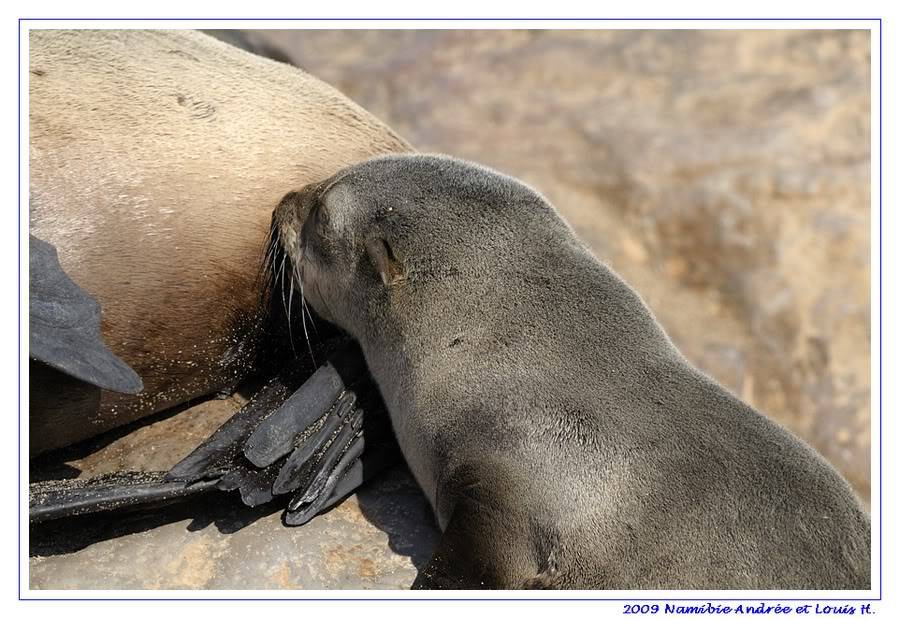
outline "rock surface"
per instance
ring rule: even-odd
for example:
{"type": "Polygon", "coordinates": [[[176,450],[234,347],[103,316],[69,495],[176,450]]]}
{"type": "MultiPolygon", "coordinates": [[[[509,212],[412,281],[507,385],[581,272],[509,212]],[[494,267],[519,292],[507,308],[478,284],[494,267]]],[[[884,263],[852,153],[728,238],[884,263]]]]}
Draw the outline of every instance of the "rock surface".
{"type": "Polygon", "coordinates": [[[91,516],[55,525],[43,525],[31,547],[30,580],[31,589],[318,589],[407,589],[428,559],[438,536],[430,517],[429,508],[414,482],[403,470],[397,468],[301,528],[284,527],[281,520],[282,505],[253,509],[244,507],[234,496],[218,495],[154,513],[138,513],[116,517],[91,516]]]}
{"type": "MultiPolygon", "coordinates": [[[[218,493],[154,511],[85,516],[30,527],[29,581],[31,589],[407,589],[430,556],[439,536],[429,506],[405,467],[396,467],[372,479],[364,489],[302,527],[285,527],[281,515],[286,499],[252,509],[242,505],[236,492],[218,493]]],[[[54,477],[92,477],[117,470],[164,471],[176,464],[247,401],[238,393],[226,399],[207,401],[115,437],[107,435],[100,445],[85,451],[71,450],[63,465],[35,467],[40,475],[54,477]]]]}

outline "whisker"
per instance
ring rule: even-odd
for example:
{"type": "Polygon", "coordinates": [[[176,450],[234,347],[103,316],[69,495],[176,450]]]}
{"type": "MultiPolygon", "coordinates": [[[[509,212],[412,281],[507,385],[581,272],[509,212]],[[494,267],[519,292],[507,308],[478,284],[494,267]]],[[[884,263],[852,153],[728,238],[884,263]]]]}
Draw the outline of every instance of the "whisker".
{"type": "Polygon", "coordinates": [[[267,236],[266,241],[267,249],[263,259],[263,264],[274,267],[272,259],[276,250],[276,245],[277,245],[274,241],[274,236],[271,229],[267,236]]]}
{"type": "Polygon", "coordinates": [[[313,329],[314,334],[319,342],[320,338],[316,324],[316,322],[313,318],[304,297],[302,289],[301,290],[301,297],[303,309],[308,317],[313,329]]]}
{"type": "MultiPolygon", "coordinates": [[[[279,270],[275,274],[275,283],[278,283],[279,278],[283,288],[283,276],[285,263],[286,259],[286,255],[282,255],[280,266],[279,270]]],[[[274,264],[273,267],[274,270],[274,264]]]]}
{"type": "Polygon", "coordinates": [[[284,268],[285,264],[286,256],[282,256],[281,265],[279,270],[275,275],[275,284],[279,284],[281,289],[283,310],[287,313],[287,308],[285,303],[284,294],[284,268]]]}
{"type": "MultiPolygon", "coordinates": [[[[305,301],[303,292],[302,281],[299,281],[299,285],[301,293],[301,317],[304,334],[310,356],[314,366],[318,365],[314,356],[308,332],[306,324],[306,315],[302,309],[305,305],[305,301]]],[[[291,292],[293,295],[293,285],[295,277],[294,277],[292,272],[291,283],[291,292]]]]}
{"type": "Polygon", "coordinates": [[[286,254],[282,257],[280,272],[280,284],[283,308],[286,314],[289,330],[289,339],[293,353],[295,358],[297,358],[297,354],[294,345],[292,334],[290,310],[285,298],[284,275],[284,267],[287,256],[286,254]]]}
{"type": "Polygon", "coordinates": [[[315,335],[318,341],[321,341],[318,331],[316,323],[305,299],[305,294],[302,282],[301,273],[296,265],[293,270],[293,273],[300,287],[302,312],[308,317],[313,329],[315,335]]]}
{"type": "Polygon", "coordinates": [[[270,225],[266,237],[263,254],[257,275],[257,282],[259,286],[259,302],[264,315],[269,318],[272,307],[272,301],[276,283],[278,258],[281,252],[278,232],[275,225],[270,225]]]}
{"type": "MultiPolygon", "coordinates": [[[[293,277],[290,277],[290,291],[288,295],[288,304],[287,311],[289,334],[289,338],[293,347],[292,324],[292,313],[291,311],[293,295],[293,277]]],[[[295,359],[297,357],[296,350],[294,350],[295,359]]]]}

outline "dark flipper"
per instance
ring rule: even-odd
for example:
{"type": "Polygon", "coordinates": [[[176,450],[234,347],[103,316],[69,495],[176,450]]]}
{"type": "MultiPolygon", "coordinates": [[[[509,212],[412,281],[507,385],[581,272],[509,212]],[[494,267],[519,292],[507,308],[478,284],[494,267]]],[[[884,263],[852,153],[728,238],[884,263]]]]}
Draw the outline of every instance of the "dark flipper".
{"type": "Polygon", "coordinates": [[[267,503],[280,495],[292,495],[283,521],[290,525],[302,524],[342,499],[368,479],[400,458],[378,390],[365,374],[361,353],[355,345],[346,345],[305,382],[303,371],[295,367],[287,368],[258,391],[252,399],[195,450],[165,474],[133,474],[98,480],[52,482],[54,486],[31,485],[32,499],[31,521],[35,521],[164,501],[211,489],[226,491],[238,490],[243,502],[251,507],[267,503]]]}
{"type": "Polygon", "coordinates": [[[339,351],[324,365],[317,370],[279,409],[260,423],[244,446],[244,454],[251,463],[260,468],[265,467],[290,453],[296,446],[295,438],[301,435],[327,412],[335,408],[340,398],[349,387],[358,381],[364,370],[361,353],[354,345],[339,351]]]}
{"type": "Polygon", "coordinates": [[[323,512],[346,497],[374,475],[396,461],[400,448],[389,443],[375,444],[370,440],[361,437],[348,448],[326,479],[323,490],[306,503],[303,496],[298,494],[289,504],[285,514],[285,523],[292,526],[303,525],[319,513],[323,512]]]}
{"type": "Polygon", "coordinates": [[[297,370],[289,368],[270,381],[243,407],[202,444],[171,469],[167,475],[167,479],[172,480],[195,481],[205,479],[217,479],[234,470],[236,465],[244,460],[242,456],[244,446],[248,437],[264,419],[281,406],[303,383],[303,378],[297,370]]]}
{"type": "Polygon", "coordinates": [[[189,485],[183,482],[165,481],[163,472],[157,473],[117,473],[85,480],[79,479],[59,480],[31,483],[29,490],[29,521],[34,523],[71,516],[128,508],[157,506],[214,489],[215,482],[205,482],[189,485]]]}
{"type": "Polygon", "coordinates": [[[103,343],[100,333],[100,308],[97,302],[66,275],[58,260],[56,248],[30,235],[29,280],[30,356],[71,376],[101,388],[124,393],[139,393],[143,387],[140,377],[124,362],[112,353],[103,343]]]}
{"type": "Polygon", "coordinates": [[[285,515],[285,524],[300,525],[351,493],[365,480],[395,461],[399,453],[390,431],[390,424],[375,386],[365,376],[361,354],[354,344],[340,350],[303,384],[290,369],[274,379],[203,444],[170,471],[166,479],[190,482],[215,479],[220,490],[239,490],[244,504],[254,506],[269,502],[276,496],[294,493],[285,515]],[[373,451],[370,457],[363,454],[363,448],[373,451]]]}
{"type": "MultiPolygon", "coordinates": [[[[280,495],[294,491],[302,484],[308,463],[316,450],[326,443],[344,424],[351,412],[355,411],[356,395],[352,392],[346,392],[338,398],[333,411],[310,437],[295,448],[285,460],[273,485],[273,492],[280,495]]],[[[350,441],[345,437],[339,447],[343,449],[350,441]]]]}

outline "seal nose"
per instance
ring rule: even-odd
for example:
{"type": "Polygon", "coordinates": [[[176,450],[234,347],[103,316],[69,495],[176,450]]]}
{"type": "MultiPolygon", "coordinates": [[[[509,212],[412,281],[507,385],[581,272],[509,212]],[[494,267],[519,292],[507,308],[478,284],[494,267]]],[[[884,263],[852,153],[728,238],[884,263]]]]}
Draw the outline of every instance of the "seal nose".
{"type": "Polygon", "coordinates": [[[311,183],[289,192],[283,196],[275,210],[275,216],[284,226],[295,227],[299,232],[321,199],[321,190],[323,183],[311,183]]]}
{"type": "Polygon", "coordinates": [[[294,225],[301,226],[305,221],[307,213],[309,209],[308,203],[308,192],[304,187],[299,190],[291,191],[284,195],[275,210],[275,215],[279,220],[288,225],[294,225]]]}
{"type": "Polygon", "coordinates": [[[298,202],[301,194],[297,191],[290,191],[283,197],[279,203],[278,208],[284,208],[289,206],[294,203],[298,202]]]}

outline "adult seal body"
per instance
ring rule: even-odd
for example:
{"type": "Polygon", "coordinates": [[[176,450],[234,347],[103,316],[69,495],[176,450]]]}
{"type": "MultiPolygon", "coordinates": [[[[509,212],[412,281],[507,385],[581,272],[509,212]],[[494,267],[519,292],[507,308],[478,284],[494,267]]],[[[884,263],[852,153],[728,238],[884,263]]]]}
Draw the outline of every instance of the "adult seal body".
{"type": "MultiPolygon", "coordinates": [[[[83,439],[203,395],[232,389],[247,373],[258,350],[253,334],[260,321],[260,270],[273,207],[288,188],[324,178],[347,165],[383,153],[406,150],[409,146],[386,126],[332,88],[296,68],[253,55],[196,31],[33,30],[30,34],[30,233],[55,248],[62,269],[101,309],[100,334],[111,352],[140,376],[144,388],[137,396],[102,390],[33,362],[31,374],[30,439],[32,455],[83,439]]],[[[73,365],[65,358],[53,367],[73,365]]]]}
{"type": "Polygon", "coordinates": [[[443,536],[433,557],[413,586],[438,588],[781,589],[868,589],[870,580],[870,522],[848,483],[810,447],[747,405],[692,366],[678,352],[636,293],[590,253],[546,200],[524,184],[483,167],[441,156],[390,156],[353,166],[329,180],[286,197],[276,212],[277,224],[309,303],[321,315],[357,338],[386,402],[403,453],[435,511],[443,536]]]}

